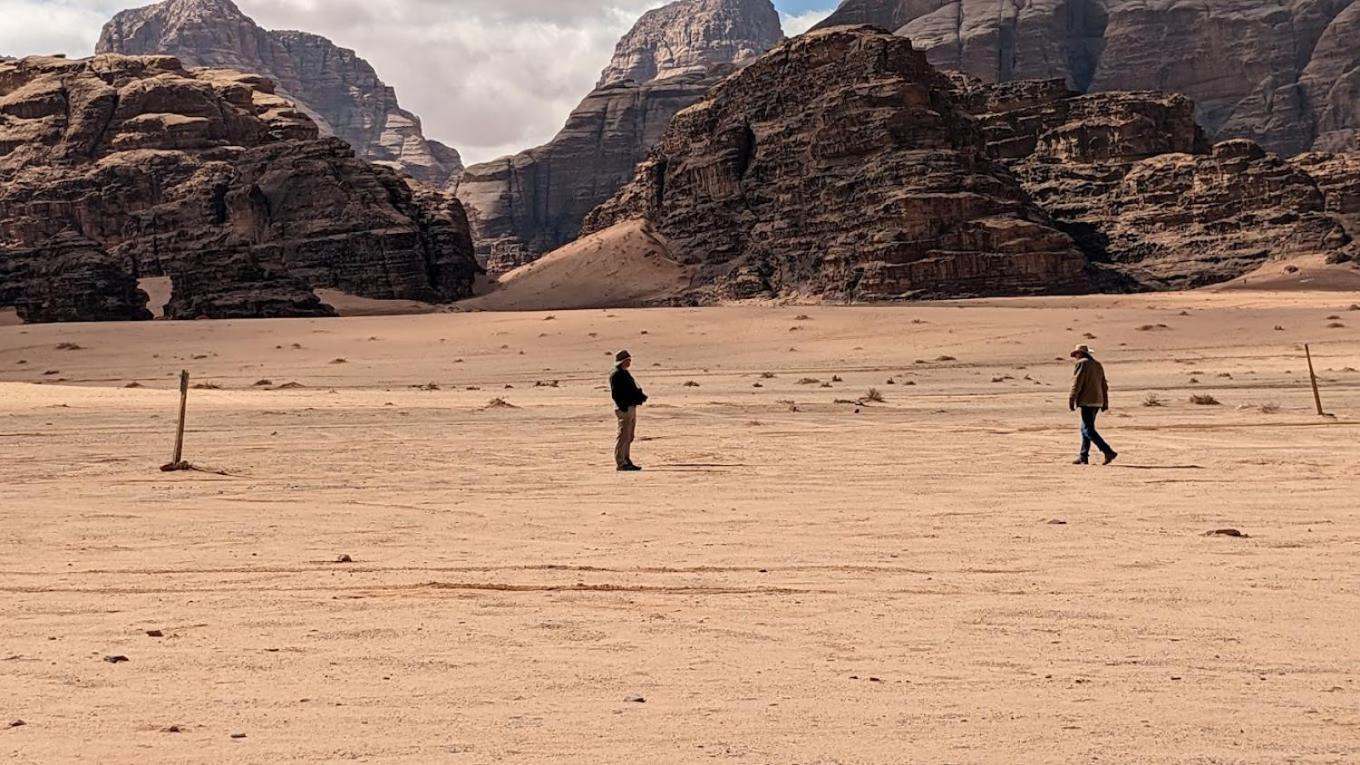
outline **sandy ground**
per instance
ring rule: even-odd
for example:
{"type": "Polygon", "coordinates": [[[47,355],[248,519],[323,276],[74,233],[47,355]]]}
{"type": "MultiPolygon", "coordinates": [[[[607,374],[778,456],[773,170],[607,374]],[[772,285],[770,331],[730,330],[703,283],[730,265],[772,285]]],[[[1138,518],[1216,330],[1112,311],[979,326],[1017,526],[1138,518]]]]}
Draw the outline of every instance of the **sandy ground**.
{"type": "Polygon", "coordinates": [[[1227,293],[1007,301],[886,308],[774,308],[436,315],[328,320],[0,328],[0,761],[27,763],[274,763],[355,761],[393,763],[1339,763],[1360,761],[1360,316],[1348,295],[1227,293]],[[1075,426],[1065,407],[1069,347],[1089,341],[1109,367],[1117,398],[1103,429],[1124,455],[1115,467],[1074,468],[1075,426]],[[654,402],[642,415],[639,475],[611,471],[612,416],[603,386],[611,351],[628,346],[654,402]],[[217,388],[192,391],[186,457],[214,473],[166,474],[181,367],[217,388]],[[1299,342],[1312,342],[1332,420],[1315,417],[1299,342]],[[1191,394],[1214,395],[1222,406],[1190,405],[1191,394]],[[849,404],[873,387],[885,403],[849,404]],[[1205,537],[1229,527],[1250,538],[1205,537]]]}

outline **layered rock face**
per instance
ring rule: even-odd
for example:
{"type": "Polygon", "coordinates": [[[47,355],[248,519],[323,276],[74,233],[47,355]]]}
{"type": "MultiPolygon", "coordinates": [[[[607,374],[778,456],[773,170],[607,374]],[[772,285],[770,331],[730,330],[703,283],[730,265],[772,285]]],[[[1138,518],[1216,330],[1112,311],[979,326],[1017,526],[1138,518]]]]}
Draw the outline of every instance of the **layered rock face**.
{"type": "Polygon", "coordinates": [[[715,87],[703,101],[679,113],[631,183],[587,219],[588,232],[628,219],[648,219],[684,264],[699,266],[696,299],[806,295],[855,301],[1084,291],[1091,286],[1085,258],[1069,236],[1056,229],[1005,168],[991,157],[977,124],[962,110],[950,85],[906,39],[867,29],[838,28],[811,33],[786,43],[715,87]]]}
{"type": "Polygon", "coordinates": [[[230,0],[166,0],[153,6],[120,12],[104,28],[97,46],[97,53],[171,54],[191,67],[214,67],[259,74],[273,80],[280,94],[306,111],[327,135],[335,135],[352,145],[361,158],[393,167],[422,182],[441,188],[457,178],[462,170],[461,159],[453,149],[423,136],[420,118],[400,107],[393,89],[384,83],[366,60],[320,36],[300,32],[263,30],[230,0]]]}
{"type": "Polygon", "coordinates": [[[956,76],[955,83],[965,107],[975,115],[993,152],[1006,160],[1031,197],[1076,238],[1092,261],[1108,264],[1147,288],[1185,288],[1225,281],[1251,271],[1271,259],[1337,253],[1350,242],[1340,216],[1356,204],[1353,192],[1360,179],[1360,167],[1337,157],[1314,155],[1312,161],[1291,163],[1240,138],[1210,147],[1195,120],[1192,103],[1183,96],[1154,93],[1104,93],[1084,96],[1068,90],[1062,81],[1016,82],[988,85],[956,76]],[[1330,198],[1313,175],[1329,177],[1330,198]]]}
{"type": "Polygon", "coordinates": [[[640,83],[686,74],[704,74],[715,68],[749,61],[759,56],[784,37],[778,15],[768,0],[689,0],[670,4],[646,13],[633,28],[618,44],[613,59],[603,72],[597,88],[630,80],[640,83]]]}
{"type": "Polygon", "coordinates": [[[467,168],[456,190],[470,214],[480,255],[493,272],[512,270],[578,237],[585,214],[612,196],[626,182],[677,112],[700,99],[718,80],[783,39],[778,16],[770,0],[681,0],[647,14],[620,43],[598,86],[570,116],[564,129],[549,143],[520,154],[467,168]]]}
{"type": "Polygon", "coordinates": [[[331,313],[310,290],[328,286],[372,298],[448,301],[468,296],[478,271],[462,206],[440,194],[419,198],[395,172],[357,159],[352,149],[338,138],[319,138],[317,126],[258,76],[220,70],[188,70],[173,57],[107,55],[79,61],[36,57],[0,64],[0,297],[31,321],[149,318],[136,278],[169,275],[175,290],[166,314],[172,318],[324,315],[331,313]]]}
{"type": "Polygon", "coordinates": [[[1277,152],[1291,154],[1313,148],[1324,150],[1360,149],[1360,4],[1360,0],[1237,0],[1197,3],[1166,0],[846,0],[822,26],[870,23],[909,37],[938,67],[964,72],[988,81],[1061,78],[1078,91],[1158,90],[1189,95],[1198,105],[1200,122],[1216,138],[1248,137],[1277,152]]]}

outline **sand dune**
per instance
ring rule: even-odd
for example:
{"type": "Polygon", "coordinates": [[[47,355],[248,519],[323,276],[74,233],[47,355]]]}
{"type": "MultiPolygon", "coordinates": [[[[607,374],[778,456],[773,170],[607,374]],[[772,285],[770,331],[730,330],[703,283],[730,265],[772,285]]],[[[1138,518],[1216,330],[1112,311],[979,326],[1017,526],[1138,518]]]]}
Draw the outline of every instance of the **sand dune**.
{"type": "Polygon", "coordinates": [[[662,239],[642,221],[630,221],[580,239],[528,265],[502,276],[489,294],[457,305],[470,310],[533,311],[642,306],[660,303],[676,295],[691,283],[692,271],[671,259],[662,239]]]}
{"type": "Polygon", "coordinates": [[[1360,761],[1360,645],[1356,639],[1360,407],[1360,315],[1347,294],[1241,292],[972,302],[881,308],[754,308],[468,313],[307,321],[197,322],[0,328],[0,613],[0,759],[16,762],[745,763],[1335,763],[1360,761]],[[1076,430],[1065,405],[1066,351],[1078,341],[1093,345],[1113,375],[1115,409],[1102,424],[1125,457],[1112,468],[1072,468],[1076,430]],[[636,455],[650,471],[625,477],[610,470],[609,352],[628,346],[650,395],[636,455]],[[187,458],[217,473],[166,474],[181,367],[210,388],[191,392],[187,458]],[[1314,416],[1300,343],[1312,343],[1331,419],[1314,416]],[[1221,406],[1191,405],[1190,395],[1213,395],[1221,406]],[[1205,536],[1232,527],[1247,538],[1205,536]],[[859,404],[876,387],[884,403],[859,404]]]}

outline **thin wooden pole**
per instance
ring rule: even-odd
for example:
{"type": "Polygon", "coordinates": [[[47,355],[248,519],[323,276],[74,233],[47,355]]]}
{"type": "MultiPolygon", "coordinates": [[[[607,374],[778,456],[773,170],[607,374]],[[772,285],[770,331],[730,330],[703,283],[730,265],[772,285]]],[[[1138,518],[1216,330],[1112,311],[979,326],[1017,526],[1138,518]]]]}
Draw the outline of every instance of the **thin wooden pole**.
{"type": "Polygon", "coordinates": [[[172,461],[162,469],[168,472],[182,470],[187,467],[183,460],[184,433],[186,424],[187,404],[190,377],[189,372],[186,370],[181,372],[180,383],[181,398],[174,454],[172,461]]]}
{"type": "Polygon", "coordinates": [[[1321,401],[1319,388],[1309,345],[1305,343],[1305,350],[1307,357],[1309,371],[1312,389],[1314,395],[1317,413],[1320,416],[1326,416],[1321,401]]]}

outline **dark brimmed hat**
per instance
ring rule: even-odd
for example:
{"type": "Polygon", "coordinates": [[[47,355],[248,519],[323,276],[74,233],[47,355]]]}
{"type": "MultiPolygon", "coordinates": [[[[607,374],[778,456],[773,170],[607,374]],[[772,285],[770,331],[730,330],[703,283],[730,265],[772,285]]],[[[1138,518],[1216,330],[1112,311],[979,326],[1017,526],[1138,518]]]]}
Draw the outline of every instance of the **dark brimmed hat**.
{"type": "Polygon", "coordinates": [[[1070,354],[1073,358],[1083,355],[1089,356],[1091,352],[1089,346],[1082,344],[1084,345],[1078,345],[1070,354]]]}
{"type": "Polygon", "coordinates": [[[629,351],[625,350],[621,350],[616,355],[616,363],[622,363],[627,360],[631,359],[631,355],[629,351]]]}

